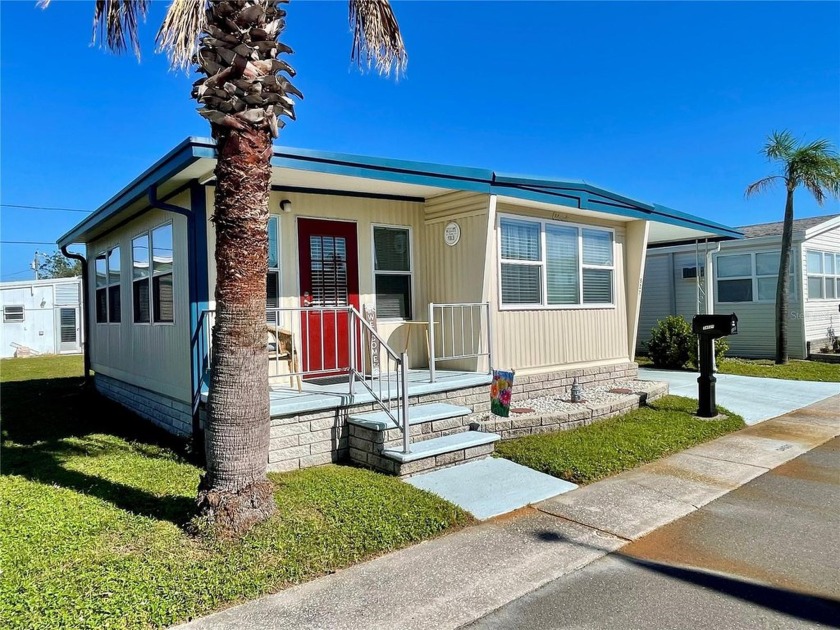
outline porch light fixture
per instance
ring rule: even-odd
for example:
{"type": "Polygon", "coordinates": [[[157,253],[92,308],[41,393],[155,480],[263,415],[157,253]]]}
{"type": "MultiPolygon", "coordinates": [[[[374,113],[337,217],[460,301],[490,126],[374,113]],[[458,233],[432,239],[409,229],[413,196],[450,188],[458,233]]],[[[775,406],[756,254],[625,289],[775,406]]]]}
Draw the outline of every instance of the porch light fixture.
{"type": "Polygon", "coordinates": [[[287,213],[291,212],[292,208],[292,203],[289,199],[285,199],[280,201],[280,208],[282,212],[287,213]]]}

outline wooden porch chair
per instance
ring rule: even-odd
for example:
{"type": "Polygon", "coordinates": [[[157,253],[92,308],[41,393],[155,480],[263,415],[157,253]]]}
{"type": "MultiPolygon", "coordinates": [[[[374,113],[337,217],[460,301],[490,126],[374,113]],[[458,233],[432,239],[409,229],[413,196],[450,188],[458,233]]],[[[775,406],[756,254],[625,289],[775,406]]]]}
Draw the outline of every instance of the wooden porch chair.
{"type": "Polygon", "coordinates": [[[297,388],[298,392],[302,392],[302,386],[300,374],[294,375],[292,374],[298,371],[298,356],[295,346],[293,333],[288,330],[272,324],[267,324],[267,348],[270,359],[274,358],[287,361],[289,372],[290,386],[294,388],[294,379],[296,376],[297,382],[297,388]]]}

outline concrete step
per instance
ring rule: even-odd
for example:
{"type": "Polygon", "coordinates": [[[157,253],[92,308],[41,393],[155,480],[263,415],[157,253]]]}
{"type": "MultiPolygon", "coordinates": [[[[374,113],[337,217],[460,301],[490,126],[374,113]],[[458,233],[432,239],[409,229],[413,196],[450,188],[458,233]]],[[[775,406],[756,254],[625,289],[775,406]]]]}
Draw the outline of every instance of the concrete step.
{"type": "MultiPolygon", "coordinates": [[[[410,406],[408,410],[409,426],[440,420],[468,415],[472,412],[471,408],[444,403],[430,403],[410,406]]],[[[348,418],[349,423],[374,431],[387,431],[398,427],[385,411],[378,411],[369,413],[351,414],[348,418]]]]}
{"type": "Polygon", "coordinates": [[[459,464],[488,456],[493,452],[495,442],[501,438],[498,434],[475,431],[466,431],[411,444],[409,453],[404,453],[399,449],[385,449],[377,455],[368,458],[368,462],[378,468],[403,476],[459,464]]]}

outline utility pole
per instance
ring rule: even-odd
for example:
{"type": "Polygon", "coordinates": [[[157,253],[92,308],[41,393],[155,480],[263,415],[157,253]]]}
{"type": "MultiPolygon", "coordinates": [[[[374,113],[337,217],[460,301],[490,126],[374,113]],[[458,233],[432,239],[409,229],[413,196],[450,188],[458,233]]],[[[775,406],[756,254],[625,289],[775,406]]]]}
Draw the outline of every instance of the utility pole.
{"type": "Polygon", "coordinates": [[[34,272],[35,280],[39,280],[39,268],[38,259],[39,253],[36,249],[34,256],[31,266],[34,272]]]}

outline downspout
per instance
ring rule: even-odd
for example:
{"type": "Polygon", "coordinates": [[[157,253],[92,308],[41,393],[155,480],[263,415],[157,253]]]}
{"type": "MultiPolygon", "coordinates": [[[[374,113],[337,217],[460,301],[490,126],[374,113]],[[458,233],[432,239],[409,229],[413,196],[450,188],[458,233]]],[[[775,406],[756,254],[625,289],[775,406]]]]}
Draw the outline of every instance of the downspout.
{"type": "MultiPolygon", "coordinates": [[[[193,451],[203,459],[204,453],[204,441],[199,412],[200,388],[196,381],[202,377],[197,373],[193,356],[192,339],[199,322],[200,314],[196,306],[195,295],[198,279],[195,233],[196,216],[193,211],[159,200],[158,195],[157,185],[150,185],[147,195],[149,203],[152,208],[174,213],[186,217],[187,221],[187,251],[190,312],[190,372],[193,451]]],[[[190,186],[190,198],[192,203],[197,187],[203,191],[203,186],[190,186]]]]}
{"type": "Polygon", "coordinates": [[[86,258],[79,254],[69,252],[66,245],[60,248],[63,255],[67,258],[80,261],[82,272],[82,312],[83,338],[82,348],[84,368],[84,381],[87,386],[90,380],[91,364],[89,350],[89,324],[90,320],[89,313],[88,276],[88,267],[86,258]]]}

